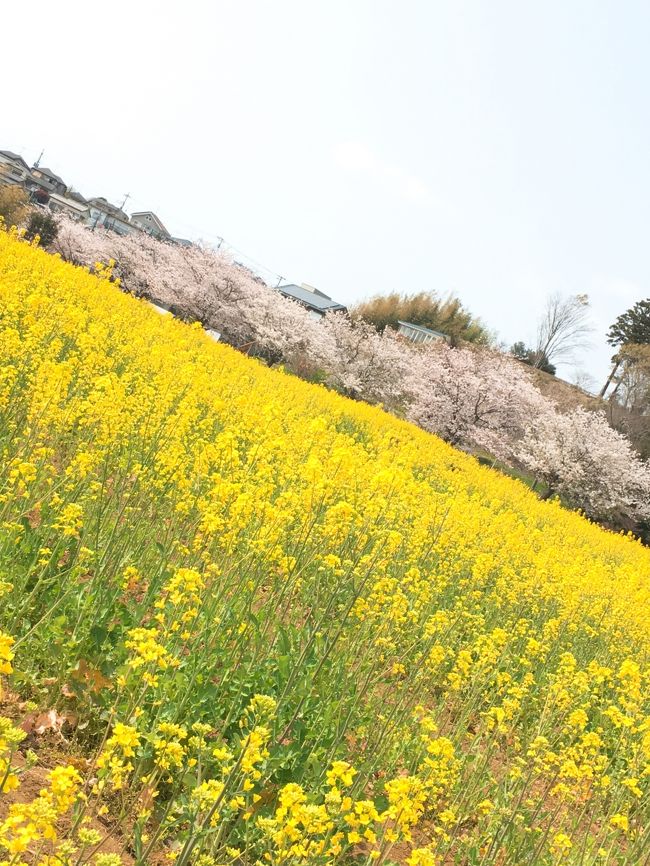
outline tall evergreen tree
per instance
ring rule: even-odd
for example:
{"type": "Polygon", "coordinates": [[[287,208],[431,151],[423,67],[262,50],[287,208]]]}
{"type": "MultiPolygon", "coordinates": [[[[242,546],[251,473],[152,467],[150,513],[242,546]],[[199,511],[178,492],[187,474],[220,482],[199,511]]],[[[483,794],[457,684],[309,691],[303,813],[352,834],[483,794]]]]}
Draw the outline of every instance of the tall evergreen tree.
{"type": "Polygon", "coordinates": [[[632,307],[619,316],[609,330],[607,340],[612,346],[619,346],[629,344],[650,344],[650,299],[645,299],[635,303],[632,307]]]}
{"type": "MultiPolygon", "coordinates": [[[[607,340],[610,345],[617,347],[623,347],[629,345],[650,345],[650,299],[645,299],[636,302],[633,307],[627,310],[618,317],[609,330],[607,340]]],[[[613,367],[599,395],[604,396],[616,373],[621,363],[622,357],[618,352],[613,358],[613,367]]]]}

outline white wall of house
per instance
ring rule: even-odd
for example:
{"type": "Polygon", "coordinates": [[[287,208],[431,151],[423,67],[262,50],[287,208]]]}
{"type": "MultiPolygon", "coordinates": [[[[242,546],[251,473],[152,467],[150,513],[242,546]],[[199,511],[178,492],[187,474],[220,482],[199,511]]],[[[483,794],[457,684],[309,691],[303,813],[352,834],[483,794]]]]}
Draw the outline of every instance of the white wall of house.
{"type": "Polygon", "coordinates": [[[414,326],[411,326],[405,323],[400,323],[398,329],[398,333],[413,342],[418,343],[427,343],[440,340],[444,340],[444,337],[433,334],[414,326]]]}
{"type": "Polygon", "coordinates": [[[88,206],[80,202],[55,193],[51,193],[48,205],[52,211],[60,213],[66,213],[76,218],[87,221],[88,217],[88,206]]]}
{"type": "Polygon", "coordinates": [[[129,234],[135,231],[135,227],[112,215],[107,213],[94,205],[89,205],[88,214],[85,220],[87,225],[91,227],[103,227],[124,235],[129,234]]]}
{"type": "Polygon", "coordinates": [[[155,228],[153,221],[149,215],[140,215],[131,217],[131,222],[135,225],[141,228],[146,231],[153,231],[155,228]]]}
{"type": "Polygon", "coordinates": [[[133,214],[131,217],[131,224],[137,226],[145,232],[155,237],[164,239],[169,237],[168,233],[164,229],[156,218],[154,214],[147,212],[133,214]]]}

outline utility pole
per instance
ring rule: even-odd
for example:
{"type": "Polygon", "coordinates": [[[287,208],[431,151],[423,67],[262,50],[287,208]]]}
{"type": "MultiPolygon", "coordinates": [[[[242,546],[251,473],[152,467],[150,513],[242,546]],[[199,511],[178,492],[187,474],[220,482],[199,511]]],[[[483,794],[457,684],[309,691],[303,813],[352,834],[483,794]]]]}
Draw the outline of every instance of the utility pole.
{"type": "Polygon", "coordinates": [[[276,288],[279,288],[284,278],[283,276],[279,276],[278,281],[276,285],[276,288]]]}
{"type": "Polygon", "coordinates": [[[33,166],[33,168],[38,168],[40,164],[40,162],[44,154],[44,150],[43,148],[39,156],[35,162],[33,166]]]}
{"type": "Polygon", "coordinates": [[[122,204],[120,205],[120,209],[123,211],[127,201],[131,196],[128,192],[127,194],[125,194],[122,204]]]}

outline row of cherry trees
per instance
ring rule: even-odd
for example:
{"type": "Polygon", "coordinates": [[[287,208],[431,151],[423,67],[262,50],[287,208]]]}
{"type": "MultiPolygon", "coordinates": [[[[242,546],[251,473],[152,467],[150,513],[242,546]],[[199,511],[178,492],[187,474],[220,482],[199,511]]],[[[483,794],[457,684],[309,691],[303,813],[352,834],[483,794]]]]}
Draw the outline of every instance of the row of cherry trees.
{"type": "Polygon", "coordinates": [[[381,334],[366,321],[335,313],[318,322],[304,308],[279,294],[226,255],[209,248],[166,244],[141,234],[122,237],[102,230],[92,231],[62,217],[54,247],[65,259],[89,267],[114,259],[123,288],[137,295],[161,302],[182,317],[198,321],[219,331],[226,342],[272,363],[282,363],[305,377],[315,378],[353,398],[381,404],[458,447],[483,454],[532,474],[546,495],[557,494],[595,519],[650,516],[650,469],[635,453],[627,440],[610,428],[604,414],[580,409],[563,413],[533,385],[526,367],[508,355],[490,348],[464,347],[452,348],[441,342],[419,348],[407,343],[388,328],[381,334]]]}

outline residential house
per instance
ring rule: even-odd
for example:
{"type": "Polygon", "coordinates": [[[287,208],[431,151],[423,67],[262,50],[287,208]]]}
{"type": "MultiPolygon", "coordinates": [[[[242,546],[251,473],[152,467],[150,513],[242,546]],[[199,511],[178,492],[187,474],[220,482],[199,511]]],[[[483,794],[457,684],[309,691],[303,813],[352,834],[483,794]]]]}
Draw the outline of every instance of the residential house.
{"type": "Polygon", "coordinates": [[[89,218],[89,211],[88,202],[79,194],[69,190],[64,196],[57,193],[51,193],[49,199],[48,205],[49,209],[56,213],[64,213],[80,221],[88,222],[89,218]]]}
{"type": "Polygon", "coordinates": [[[130,223],[129,218],[126,213],[116,206],[111,204],[103,197],[95,197],[88,200],[88,214],[86,218],[87,225],[93,228],[101,227],[116,232],[117,234],[124,235],[132,233],[135,229],[130,223]]]}
{"type": "Polygon", "coordinates": [[[30,171],[29,176],[26,181],[26,185],[31,189],[35,191],[39,189],[50,195],[54,193],[61,195],[65,195],[67,188],[67,184],[57,175],[51,170],[47,168],[34,165],[30,171]]]}
{"type": "Polygon", "coordinates": [[[161,220],[151,211],[132,213],[130,220],[133,225],[156,238],[162,240],[169,240],[171,237],[161,220]]]}
{"type": "Polygon", "coordinates": [[[22,185],[29,174],[29,167],[20,155],[7,150],[0,150],[0,184],[9,185],[22,185]]]}
{"type": "Polygon", "coordinates": [[[278,291],[284,296],[299,303],[308,310],[311,316],[316,319],[321,319],[327,312],[347,312],[347,308],[319,290],[304,283],[299,286],[294,284],[288,284],[279,286],[278,291]]]}
{"type": "Polygon", "coordinates": [[[427,343],[439,340],[447,341],[448,337],[444,333],[424,327],[424,326],[402,321],[398,321],[398,334],[415,343],[427,343]]]}

